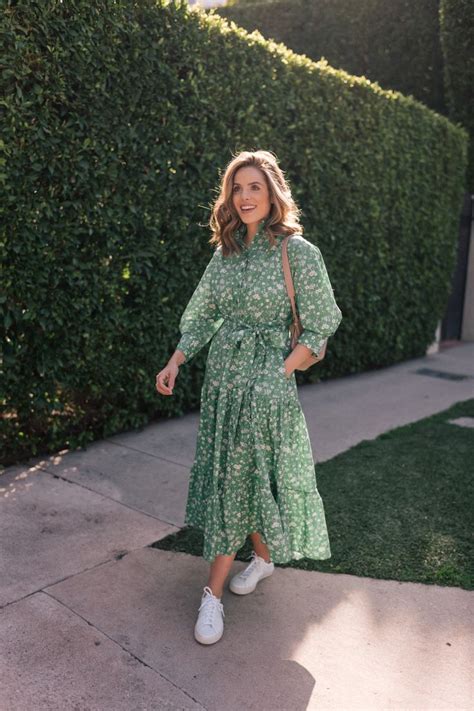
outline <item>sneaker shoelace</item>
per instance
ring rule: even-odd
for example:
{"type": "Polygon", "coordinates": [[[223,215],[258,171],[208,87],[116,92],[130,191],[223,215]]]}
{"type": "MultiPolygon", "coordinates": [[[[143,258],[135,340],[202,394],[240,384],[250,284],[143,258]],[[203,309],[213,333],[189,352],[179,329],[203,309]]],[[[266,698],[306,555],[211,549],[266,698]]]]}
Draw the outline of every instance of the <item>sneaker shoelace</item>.
{"type": "Polygon", "coordinates": [[[251,561],[245,570],[241,572],[239,577],[241,577],[245,579],[253,572],[255,568],[259,566],[261,562],[255,551],[252,551],[251,557],[251,561]]]}
{"type": "Polygon", "coordinates": [[[205,595],[199,608],[199,612],[203,611],[203,620],[204,624],[209,624],[214,627],[214,616],[217,610],[219,610],[224,618],[225,616],[223,605],[217,597],[213,595],[211,588],[207,586],[203,588],[205,595]]]}

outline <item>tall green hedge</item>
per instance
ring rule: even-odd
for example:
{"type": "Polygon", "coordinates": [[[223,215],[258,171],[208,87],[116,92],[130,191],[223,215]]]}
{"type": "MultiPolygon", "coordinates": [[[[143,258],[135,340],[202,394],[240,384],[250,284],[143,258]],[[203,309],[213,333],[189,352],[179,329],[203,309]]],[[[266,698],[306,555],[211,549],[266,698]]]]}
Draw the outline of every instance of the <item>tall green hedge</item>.
{"type": "Polygon", "coordinates": [[[255,0],[251,2],[241,1],[211,10],[249,31],[258,30],[266,37],[283,43],[297,53],[304,54],[316,61],[325,58],[330,65],[378,83],[382,88],[396,90],[406,95],[411,95],[440,113],[445,113],[443,82],[443,59],[440,41],[438,8],[439,0],[331,0],[255,0]]]}
{"type": "Polygon", "coordinates": [[[466,189],[474,193],[474,52],[472,38],[474,34],[474,2],[470,0],[419,0],[414,3],[409,0],[280,0],[230,0],[225,7],[213,8],[210,12],[216,12],[249,31],[258,30],[266,37],[282,42],[296,52],[317,60],[324,58],[333,66],[378,83],[383,89],[393,89],[412,96],[466,128],[470,137],[470,157],[466,179],[466,189]]]}
{"type": "Polygon", "coordinates": [[[173,398],[156,394],[155,375],[166,363],[179,338],[178,320],[211,254],[206,223],[221,169],[236,150],[263,148],[275,151],[293,186],[295,198],[303,210],[305,236],[321,247],[344,318],[328,352],[328,360],[301,378],[329,377],[375,368],[424,353],[445,308],[454,261],[466,155],[466,132],[415,101],[301,56],[200,11],[191,10],[185,1],[130,0],[28,0],[7,3],[2,26],[5,68],[1,85],[6,117],[3,127],[4,230],[1,245],[3,288],[0,305],[4,336],[2,390],[4,463],[35,453],[71,447],[198,406],[207,347],[181,370],[173,398]]]}
{"type": "Polygon", "coordinates": [[[474,2],[470,0],[441,0],[440,6],[441,36],[444,58],[444,73],[446,98],[449,109],[449,116],[454,122],[458,122],[467,129],[470,136],[470,143],[467,185],[470,192],[474,194],[474,2]]]}

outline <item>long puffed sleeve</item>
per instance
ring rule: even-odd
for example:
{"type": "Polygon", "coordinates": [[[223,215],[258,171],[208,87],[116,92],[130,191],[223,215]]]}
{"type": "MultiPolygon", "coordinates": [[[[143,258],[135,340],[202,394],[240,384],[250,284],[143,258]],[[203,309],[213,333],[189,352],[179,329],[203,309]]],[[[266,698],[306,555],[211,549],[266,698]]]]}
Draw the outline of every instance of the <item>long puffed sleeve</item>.
{"type": "Polygon", "coordinates": [[[220,260],[220,247],[213,254],[180,319],[179,326],[181,337],[176,347],[184,353],[186,363],[192,358],[204,347],[217,331],[222,324],[224,319],[220,317],[218,307],[212,293],[212,281],[220,260]]]}
{"type": "Polygon", "coordinates": [[[333,335],[337,329],[342,319],[342,313],[335,300],[334,294],[320,249],[298,234],[289,240],[288,250],[290,262],[293,266],[292,271],[294,285],[296,306],[298,311],[303,329],[297,341],[311,349],[313,353],[318,354],[327,338],[333,335]]]}

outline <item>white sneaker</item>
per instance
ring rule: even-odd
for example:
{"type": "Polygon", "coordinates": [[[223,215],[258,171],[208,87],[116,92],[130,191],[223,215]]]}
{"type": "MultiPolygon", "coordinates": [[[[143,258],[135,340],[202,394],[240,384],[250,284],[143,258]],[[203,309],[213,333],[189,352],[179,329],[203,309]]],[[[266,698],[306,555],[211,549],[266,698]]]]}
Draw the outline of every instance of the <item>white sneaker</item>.
{"type": "Polygon", "coordinates": [[[195,639],[202,644],[211,644],[216,642],[222,637],[224,629],[224,621],[223,623],[224,614],[223,605],[218,597],[214,596],[210,587],[205,586],[200,605],[198,618],[195,625],[194,632],[195,639]]]}
{"type": "Polygon", "coordinates": [[[241,572],[233,577],[230,582],[229,587],[231,591],[237,594],[244,595],[253,592],[260,580],[271,575],[274,571],[274,562],[267,562],[261,557],[257,555],[255,551],[252,551],[252,560],[248,566],[241,572]]]}

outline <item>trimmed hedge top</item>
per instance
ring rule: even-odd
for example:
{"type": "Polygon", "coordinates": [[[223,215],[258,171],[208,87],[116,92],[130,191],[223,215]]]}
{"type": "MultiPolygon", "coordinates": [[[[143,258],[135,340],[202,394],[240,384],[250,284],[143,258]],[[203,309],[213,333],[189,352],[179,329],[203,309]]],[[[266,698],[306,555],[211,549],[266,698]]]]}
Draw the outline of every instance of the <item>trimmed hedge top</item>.
{"type": "Polygon", "coordinates": [[[298,0],[257,0],[253,2],[238,3],[210,9],[249,31],[258,30],[266,37],[282,42],[297,53],[304,54],[316,61],[324,58],[333,66],[378,83],[385,89],[391,89],[413,96],[438,112],[445,113],[443,81],[443,59],[440,40],[438,8],[439,0],[418,0],[412,3],[405,0],[298,0]]]}

